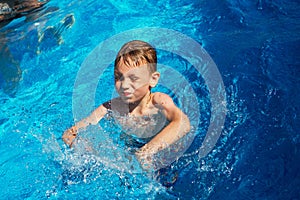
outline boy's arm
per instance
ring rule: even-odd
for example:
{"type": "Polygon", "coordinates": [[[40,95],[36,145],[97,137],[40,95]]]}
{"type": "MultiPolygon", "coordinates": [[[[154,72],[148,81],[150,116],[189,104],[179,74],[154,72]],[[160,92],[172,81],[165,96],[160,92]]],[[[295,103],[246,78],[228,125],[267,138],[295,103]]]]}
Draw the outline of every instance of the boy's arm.
{"type": "Polygon", "coordinates": [[[155,93],[153,97],[153,103],[158,107],[163,110],[166,117],[170,122],[167,126],[137,152],[138,157],[140,156],[153,155],[163,149],[169,146],[177,141],[185,135],[190,131],[190,122],[188,118],[174,103],[171,97],[165,94],[161,93],[155,93]]]}
{"type": "Polygon", "coordinates": [[[79,130],[84,128],[90,125],[94,125],[98,123],[101,119],[107,112],[107,109],[102,105],[101,105],[91,113],[91,115],[84,119],[78,122],[73,126],[64,132],[62,138],[65,143],[71,147],[75,138],[76,138],[78,131],[79,130]]]}

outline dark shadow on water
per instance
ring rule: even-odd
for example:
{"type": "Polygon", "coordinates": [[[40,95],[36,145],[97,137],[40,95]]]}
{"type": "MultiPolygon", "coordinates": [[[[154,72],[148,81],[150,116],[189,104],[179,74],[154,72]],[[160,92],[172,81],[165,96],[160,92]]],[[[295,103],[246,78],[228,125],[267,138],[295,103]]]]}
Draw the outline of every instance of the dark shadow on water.
{"type": "Polygon", "coordinates": [[[18,85],[22,77],[21,60],[28,50],[32,56],[38,56],[42,51],[46,51],[61,44],[63,40],[62,41],[61,33],[66,29],[70,28],[74,24],[75,19],[73,14],[66,15],[56,26],[49,26],[44,30],[38,30],[36,26],[43,26],[48,20],[48,14],[53,13],[59,9],[56,7],[45,7],[49,0],[42,1],[34,0],[8,1],[0,0],[0,90],[3,90],[9,96],[14,97],[17,91],[18,85]],[[24,29],[24,26],[30,26],[24,29]],[[21,28],[21,31],[17,30],[21,28]],[[24,44],[22,44],[24,39],[24,44]]]}
{"type": "MultiPolygon", "coordinates": [[[[5,33],[0,32],[0,89],[4,89],[4,92],[11,96],[14,96],[16,91],[17,86],[22,77],[22,71],[20,67],[20,61],[13,57],[12,53],[7,44],[8,41],[5,33]]],[[[37,12],[43,5],[47,3],[47,1],[27,0],[28,1],[23,0],[19,1],[13,0],[0,0],[0,30],[11,22],[15,19],[25,16],[27,17],[27,20],[35,20],[38,16],[37,12]]]]}

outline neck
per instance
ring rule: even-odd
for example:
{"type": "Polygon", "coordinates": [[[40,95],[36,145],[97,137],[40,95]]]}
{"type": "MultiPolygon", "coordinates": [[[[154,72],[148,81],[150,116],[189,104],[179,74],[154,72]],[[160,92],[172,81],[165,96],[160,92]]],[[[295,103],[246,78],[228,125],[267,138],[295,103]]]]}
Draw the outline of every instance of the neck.
{"type": "Polygon", "coordinates": [[[150,90],[149,90],[144,97],[140,99],[140,100],[133,103],[131,103],[127,106],[129,106],[129,113],[131,113],[135,110],[137,113],[142,114],[142,111],[147,107],[151,100],[151,94],[150,90]]]}

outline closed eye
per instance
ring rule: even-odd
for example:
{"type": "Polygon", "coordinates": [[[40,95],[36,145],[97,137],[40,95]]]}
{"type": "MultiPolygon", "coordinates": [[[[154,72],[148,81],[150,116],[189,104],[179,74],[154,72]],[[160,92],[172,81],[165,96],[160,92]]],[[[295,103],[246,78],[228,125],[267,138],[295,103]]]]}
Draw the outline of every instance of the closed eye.
{"type": "Polygon", "coordinates": [[[118,81],[124,79],[123,75],[119,73],[115,73],[114,77],[115,81],[118,81]]]}
{"type": "Polygon", "coordinates": [[[135,81],[139,80],[139,77],[133,76],[129,76],[129,77],[131,81],[135,81]]]}

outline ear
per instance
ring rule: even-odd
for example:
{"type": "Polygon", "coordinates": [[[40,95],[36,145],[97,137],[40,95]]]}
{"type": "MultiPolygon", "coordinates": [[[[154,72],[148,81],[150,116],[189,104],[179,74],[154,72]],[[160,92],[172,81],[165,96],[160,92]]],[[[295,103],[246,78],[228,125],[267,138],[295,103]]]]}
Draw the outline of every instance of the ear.
{"type": "Polygon", "coordinates": [[[158,82],[160,77],[160,73],[159,72],[156,72],[152,73],[150,81],[150,87],[152,88],[156,86],[158,82]]]}

